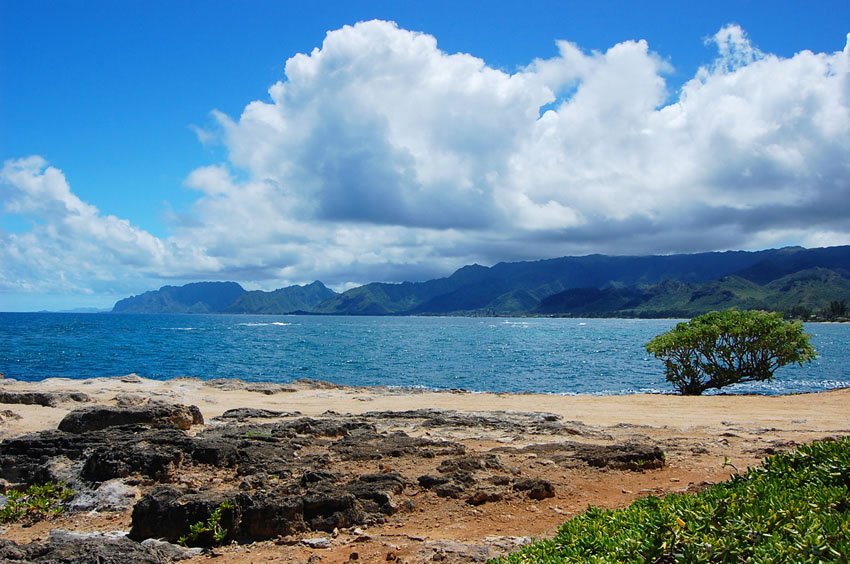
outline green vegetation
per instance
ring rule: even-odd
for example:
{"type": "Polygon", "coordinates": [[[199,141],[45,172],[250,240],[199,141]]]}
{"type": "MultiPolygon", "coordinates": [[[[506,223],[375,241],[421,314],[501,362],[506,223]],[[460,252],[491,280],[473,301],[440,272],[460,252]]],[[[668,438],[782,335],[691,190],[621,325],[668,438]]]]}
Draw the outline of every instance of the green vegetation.
{"type": "Polygon", "coordinates": [[[742,476],[736,475],[728,482],[713,486],[697,494],[673,494],[662,498],[646,497],[619,511],[592,508],[563,525],[555,538],[535,543],[499,561],[503,563],[610,562],[846,562],[850,549],[850,437],[836,441],[819,442],[804,446],[793,452],[768,458],[761,467],[752,469],[742,476]]]}
{"type": "Polygon", "coordinates": [[[177,543],[185,546],[189,544],[212,545],[221,545],[230,533],[229,529],[221,524],[224,512],[232,510],[234,505],[229,501],[224,501],[210,514],[206,521],[199,521],[191,525],[188,533],[178,538],[177,543]]]}
{"type": "Polygon", "coordinates": [[[494,315],[501,316],[534,315],[579,317],[691,317],[713,311],[733,308],[781,311],[790,315],[795,307],[804,320],[818,320],[821,312],[832,311],[831,304],[850,301],[850,246],[813,249],[789,248],[750,252],[738,251],[642,257],[592,255],[523,262],[503,262],[490,267],[471,265],[460,268],[450,276],[421,282],[370,283],[337,295],[319,282],[267,292],[257,291],[248,292],[235,283],[194,283],[179,287],[170,286],[119,301],[112,311],[132,313],[230,313],[281,314],[295,312],[344,315],[494,315]]]}
{"type": "Polygon", "coordinates": [[[650,340],[645,346],[647,351],[664,362],[666,379],[683,395],[698,395],[708,389],[716,389],[736,383],[769,380],[779,367],[792,363],[803,363],[814,359],[816,354],[801,323],[784,321],[780,314],[761,311],[748,311],[729,310],[702,315],[684,323],[677,324],[675,328],[650,340]]]}
{"type": "Polygon", "coordinates": [[[10,489],[5,493],[6,503],[0,509],[0,523],[15,522],[20,522],[24,524],[30,524],[61,514],[65,508],[65,502],[73,496],[74,492],[63,483],[48,482],[42,485],[33,485],[25,490],[10,489]]]}

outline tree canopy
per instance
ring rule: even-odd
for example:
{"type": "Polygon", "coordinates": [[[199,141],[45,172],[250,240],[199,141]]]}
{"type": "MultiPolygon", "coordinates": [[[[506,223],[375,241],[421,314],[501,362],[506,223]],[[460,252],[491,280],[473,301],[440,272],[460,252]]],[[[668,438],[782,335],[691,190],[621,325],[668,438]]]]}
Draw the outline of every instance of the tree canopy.
{"type": "Polygon", "coordinates": [[[741,382],[770,380],[779,367],[793,363],[802,364],[817,357],[801,323],[782,320],[781,314],[762,311],[727,310],[709,313],[679,324],[673,329],[650,340],[645,346],[646,350],[664,362],[666,379],[683,395],[698,395],[709,389],[715,389],[741,382]]]}

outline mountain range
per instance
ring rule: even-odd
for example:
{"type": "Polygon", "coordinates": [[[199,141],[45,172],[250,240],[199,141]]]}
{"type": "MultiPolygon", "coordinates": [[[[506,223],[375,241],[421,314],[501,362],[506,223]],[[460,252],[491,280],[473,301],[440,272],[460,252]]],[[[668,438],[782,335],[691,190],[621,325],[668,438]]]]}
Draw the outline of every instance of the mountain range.
{"type": "Polygon", "coordinates": [[[524,262],[499,263],[491,267],[469,264],[447,277],[420,282],[372,283],[337,294],[318,281],[302,286],[292,286],[270,292],[245,290],[236,282],[203,282],[167,287],[118,301],[112,312],[139,313],[233,313],[276,314],[299,313],[349,315],[543,315],[643,317],[688,317],[714,310],[735,307],[743,309],[757,308],[789,312],[818,312],[833,303],[850,301],[850,246],[808,249],[796,247],[750,252],[736,251],[656,256],[619,256],[593,255],[524,262]]]}

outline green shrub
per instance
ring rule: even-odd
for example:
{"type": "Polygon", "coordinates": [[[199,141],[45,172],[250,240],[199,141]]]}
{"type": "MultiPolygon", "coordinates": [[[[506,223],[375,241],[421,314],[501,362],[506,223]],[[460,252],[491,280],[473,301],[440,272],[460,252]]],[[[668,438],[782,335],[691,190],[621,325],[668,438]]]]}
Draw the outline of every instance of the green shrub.
{"type": "Polygon", "coordinates": [[[563,525],[555,538],[535,543],[499,561],[506,563],[604,562],[786,562],[791,563],[846,562],[850,551],[850,437],[837,441],[819,442],[804,446],[793,452],[768,458],[763,465],[696,494],[672,494],[662,498],[650,497],[639,499],[625,509],[607,510],[592,507],[563,525]]]}
{"type": "Polygon", "coordinates": [[[62,513],[65,508],[65,502],[73,496],[74,492],[63,483],[48,482],[42,485],[33,485],[25,490],[10,489],[5,493],[6,503],[0,510],[0,523],[15,522],[21,522],[25,524],[30,524],[62,513]]]}
{"type": "Polygon", "coordinates": [[[229,501],[224,501],[217,507],[212,512],[206,521],[200,521],[191,525],[189,533],[177,539],[177,543],[185,546],[189,544],[217,545],[221,545],[227,537],[230,532],[228,528],[224,527],[221,523],[224,511],[228,511],[233,509],[233,504],[229,501]]]}
{"type": "Polygon", "coordinates": [[[787,364],[808,362],[817,356],[801,323],[784,321],[781,314],[762,311],[748,311],[728,310],[706,314],[676,325],[674,329],[655,337],[645,345],[646,350],[664,362],[666,379],[684,395],[698,395],[706,390],[743,382],[769,380],[778,368],[787,364]]]}

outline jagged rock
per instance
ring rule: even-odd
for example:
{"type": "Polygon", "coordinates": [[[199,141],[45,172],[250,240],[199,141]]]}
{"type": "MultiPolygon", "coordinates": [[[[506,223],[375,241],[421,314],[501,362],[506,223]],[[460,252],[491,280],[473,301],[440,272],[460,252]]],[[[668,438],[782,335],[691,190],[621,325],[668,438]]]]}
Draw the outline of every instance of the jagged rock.
{"type": "Polygon", "coordinates": [[[70,460],[79,460],[84,452],[103,443],[103,438],[90,434],[72,435],[58,431],[49,430],[41,432],[3,440],[0,444],[0,477],[11,482],[30,484],[62,480],[63,476],[55,476],[51,474],[50,460],[59,457],[64,457],[70,460]]]}
{"type": "Polygon", "coordinates": [[[417,562],[437,561],[450,562],[454,564],[476,562],[486,562],[515,550],[532,540],[526,537],[488,537],[481,543],[466,543],[450,540],[426,541],[420,546],[415,556],[417,562]]]}
{"type": "Polygon", "coordinates": [[[21,419],[21,416],[15,412],[10,410],[0,410],[0,424],[6,421],[13,420],[17,420],[21,419]]]}
{"type": "Polygon", "coordinates": [[[578,462],[583,462],[593,467],[632,470],[640,470],[660,468],[665,465],[665,454],[658,446],[631,442],[622,444],[608,445],[590,444],[570,442],[529,445],[523,448],[501,447],[492,450],[500,452],[522,453],[543,456],[556,463],[569,465],[578,462]]]}
{"type": "Polygon", "coordinates": [[[530,499],[541,500],[555,496],[554,486],[546,480],[535,478],[529,478],[515,481],[513,487],[514,491],[524,492],[530,499]]]}
{"type": "Polygon", "coordinates": [[[388,434],[362,432],[345,437],[332,445],[332,449],[344,460],[377,460],[408,455],[429,458],[440,456],[460,455],[465,453],[465,448],[462,444],[441,440],[435,440],[423,437],[412,437],[401,431],[388,434]]]}
{"type": "Polygon", "coordinates": [[[192,425],[203,424],[203,417],[197,407],[174,404],[156,403],[150,403],[145,405],[129,407],[95,406],[77,409],[65,416],[58,426],[59,430],[71,433],[80,433],[120,426],[141,424],[159,428],[175,428],[187,431],[192,425]]]}
{"type": "Polygon", "coordinates": [[[226,411],[219,416],[212,419],[217,420],[235,420],[239,421],[254,418],[276,418],[300,416],[302,414],[298,411],[290,412],[278,411],[256,408],[234,408],[226,411]]]}
{"type": "Polygon", "coordinates": [[[93,491],[79,492],[71,501],[68,508],[72,511],[88,511],[92,510],[105,511],[122,511],[130,508],[139,496],[139,488],[132,486],[128,486],[118,479],[105,482],[93,491]]]}
{"type": "Polygon", "coordinates": [[[401,493],[404,489],[406,482],[404,478],[396,472],[373,474],[363,474],[348,484],[345,489],[363,503],[364,511],[371,513],[380,513],[386,515],[394,514],[398,509],[392,502],[392,495],[401,493]]]}
{"type": "Polygon", "coordinates": [[[35,392],[27,391],[17,392],[0,390],[0,404],[15,404],[38,405],[46,407],[55,407],[64,402],[88,402],[92,401],[91,397],[87,394],[80,392],[35,392]]]}
{"type": "Polygon", "coordinates": [[[260,493],[239,498],[243,512],[239,527],[239,538],[243,541],[262,540],[291,535],[306,531],[308,527],[304,520],[304,501],[300,496],[282,495],[273,493],[260,493]]]}
{"type": "Polygon", "coordinates": [[[449,482],[449,478],[442,476],[423,475],[418,477],[417,481],[422,488],[431,489],[437,486],[445,484],[449,482]]]}
{"type": "Polygon", "coordinates": [[[173,429],[151,429],[140,426],[125,426],[77,434],[50,430],[6,440],[0,442],[0,477],[15,482],[32,484],[58,480],[73,481],[58,470],[64,471],[66,467],[57,467],[54,461],[64,459],[81,463],[72,470],[80,471],[82,479],[98,482],[134,474],[141,474],[157,479],[169,480],[172,472],[193,449],[193,441],[185,432],[173,429]]]}
{"type": "Polygon", "coordinates": [[[323,482],[338,482],[338,477],[330,471],[324,470],[311,470],[304,471],[300,479],[301,486],[323,482]]]}
{"type": "Polygon", "coordinates": [[[362,417],[380,419],[421,420],[421,425],[427,427],[441,427],[465,429],[482,428],[514,434],[566,434],[602,438],[608,438],[607,434],[581,422],[575,421],[562,422],[560,415],[542,412],[517,412],[513,411],[487,412],[465,412],[432,408],[402,411],[366,412],[362,417]]]}
{"type": "Polygon", "coordinates": [[[113,398],[118,407],[137,407],[151,402],[149,396],[138,393],[120,393],[113,398]]]}
{"type": "Polygon", "coordinates": [[[337,484],[330,476],[320,482],[307,482],[307,488],[303,489],[296,483],[285,484],[281,487],[271,488],[267,482],[261,484],[263,488],[237,492],[197,493],[187,494],[173,487],[159,486],[141,499],[133,508],[131,537],[138,540],[146,538],[164,538],[172,541],[187,533],[191,524],[206,520],[211,513],[225,501],[232,502],[233,508],[223,513],[222,525],[228,529],[228,538],[244,542],[268,539],[312,530],[330,532],[339,529],[378,522],[398,510],[393,501],[393,495],[400,493],[406,485],[403,477],[396,473],[365,474],[344,485],[337,484]]]}
{"type": "Polygon", "coordinates": [[[247,382],[239,380],[222,378],[209,380],[204,383],[205,385],[226,391],[246,391],[260,393],[267,395],[273,395],[279,393],[294,392],[298,390],[295,386],[282,384],[258,382],[247,382]]]}
{"type": "Polygon", "coordinates": [[[502,493],[494,491],[480,490],[472,494],[466,501],[468,504],[477,506],[485,503],[501,501],[504,497],[502,493]]]}
{"type": "Polygon", "coordinates": [[[318,537],[316,538],[306,538],[301,541],[304,545],[314,549],[325,549],[330,547],[330,539],[323,537],[318,537]]]}
{"type": "MultiPolygon", "coordinates": [[[[133,508],[131,528],[129,538],[139,541],[149,538],[159,538],[174,542],[180,537],[188,533],[192,524],[207,521],[213,511],[219,507],[223,502],[232,500],[236,496],[219,493],[183,494],[176,489],[166,486],[159,486],[143,497],[133,508]]],[[[241,512],[241,504],[235,502],[232,509],[222,511],[220,525],[229,532],[225,541],[235,540],[241,512]]],[[[213,539],[203,536],[195,541],[199,545],[212,544],[213,539]]]]}
{"type": "Polygon", "coordinates": [[[450,482],[438,485],[433,488],[434,493],[440,497],[458,499],[462,497],[466,489],[454,482],[450,482]]]}
{"type": "Polygon", "coordinates": [[[446,473],[457,472],[458,470],[467,471],[478,471],[488,469],[504,470],[504,468],[496,455],[489,453],[475,455],[443,460],[437,469],[439,472],[446,473]]]}
{"type": "Polygon", "coordinates": [[[352,493],[332,491],[330,492],[310,492],[303,497],[303,504],[304,520],[310,530],[316,530],[330,532],[337,528],[342,528],[365,523],[365,517],[361,504],[357,503],[357,499],[352,493]]]}
{"type": "Polygon", "coordinates": [[[49,535],[47,543],[36,542],[20,545],[8,540],[0,539],[0,562],[10,562],[84,564],[95,562],[102,564],[124,564],[128,562],[143,564],[164,564],[193,557],[199,553],[195,550],[189,549],[164,543],[146,543],[140,544],[128,538],[122,533],[77,533],[58,530],[53,530],[49,535]]]}
{"type": "Polygon", "coordinates": [[[177,469],[183,461],[184,453],[179,450],[165,446],[139,444],[137,443],[120,448],[110,445],[97,448],[87,457],[81,474],[84,479],[94,482],[101,482],[116,478],[126,477],[132,474],[140,474],[154,479],[161,482],[168,482],[173,481],[177,469]]]}

